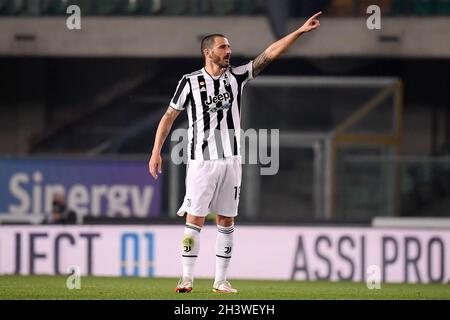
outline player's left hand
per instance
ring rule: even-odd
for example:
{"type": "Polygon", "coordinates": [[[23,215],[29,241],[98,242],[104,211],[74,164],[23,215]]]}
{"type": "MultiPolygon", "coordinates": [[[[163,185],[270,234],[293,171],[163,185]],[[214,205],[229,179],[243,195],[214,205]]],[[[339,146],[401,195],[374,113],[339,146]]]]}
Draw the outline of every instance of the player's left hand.
{"type": "Polygon", "coordinates": [[[149,162],[149,171],[151,175],[155,180],[158,179],[158,173],[161,174],[162,172],[162,159],[160,155],[161,154],[152,154],[152,155],[149,162]]]}
{"type": "Polygon", "coordinates": [[[320,28],[320,23],[318,19],[317,19],[322,13],[322,11],[319,12],[315,14],[306,21],[302,27],[300,27],[300,31],[304,33],[307,32],[317,29],[319,26],[320,28]]]}

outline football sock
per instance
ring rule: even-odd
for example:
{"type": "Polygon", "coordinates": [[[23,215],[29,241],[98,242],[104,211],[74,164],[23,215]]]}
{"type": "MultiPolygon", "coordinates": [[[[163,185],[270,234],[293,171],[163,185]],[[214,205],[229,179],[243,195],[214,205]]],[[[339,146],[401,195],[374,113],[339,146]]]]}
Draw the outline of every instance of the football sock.
{"type": "Polygon", "coordinates": [[[218,232],[216,242],[216,261],[215,282],[226,280],[226,275],[229,264],[231,259],[233,246],[233,241],[234,225],[227,227],[222,226],[218,225],[218,232]]]}
{"type": "Polygon", "coordinates": [[[193,279],[193,273],[195,264],[197,260],[198,255],[200,248],[200,234],[201,228],[195,224],[186,223],[184,233],[182,244],[182,262],[183,276],[188,278],[193,279]]]}

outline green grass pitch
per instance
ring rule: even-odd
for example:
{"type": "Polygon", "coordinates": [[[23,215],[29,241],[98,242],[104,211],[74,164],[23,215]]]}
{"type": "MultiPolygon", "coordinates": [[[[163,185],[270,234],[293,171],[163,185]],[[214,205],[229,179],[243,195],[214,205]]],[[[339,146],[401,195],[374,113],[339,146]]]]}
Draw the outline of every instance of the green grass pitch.
{"type": "Polygon", "coordinates": [[[66,276],[0,276],[0,300],[7,299],[69,299],[97,300],[102,299],[140,299],[163,300],[228,300],[294,300],[305,299],[309,300],[346,299],[383,299],[387,300],[398,299],[441,299],[450,300],[450,285],[446,284],[382,284],[380,289],[369,290],[364,283],[318,281],[314,282],[296,281],[267,281],[245,280],[232,280],[232,285],[240,291],[236,294],[217,294],[211,292],[212,279],[195,279],[194,290],[190,293],[180,294],[173,292],[178,279],[160,278],[108,277],[81,277],[81,289],[66,289],[66,276]]]}

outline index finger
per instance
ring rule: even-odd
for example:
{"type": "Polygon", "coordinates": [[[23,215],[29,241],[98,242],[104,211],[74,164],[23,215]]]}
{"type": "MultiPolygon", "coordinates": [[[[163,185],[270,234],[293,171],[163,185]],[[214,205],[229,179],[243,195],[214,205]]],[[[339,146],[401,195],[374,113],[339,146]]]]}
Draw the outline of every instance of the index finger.
{"type": "Polygon", "coordinates": [[[321,15],[322,13],[322,11],[319,12],[313,15],[310,19],[314,19],[321,15]]]}
{"type": "Polygon", "coordinates": [[[155,180],[156,178],[155,165],[152,163],[149,164],[149,169],[150,173],[155,180]]]}

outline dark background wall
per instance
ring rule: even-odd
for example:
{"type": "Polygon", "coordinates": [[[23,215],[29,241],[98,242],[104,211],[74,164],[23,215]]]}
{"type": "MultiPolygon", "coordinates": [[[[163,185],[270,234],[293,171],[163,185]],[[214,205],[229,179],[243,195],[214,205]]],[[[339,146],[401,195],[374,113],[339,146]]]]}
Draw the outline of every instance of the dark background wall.
{"type": "MultiPolygon", "coordinates": [[[[148,95],[158,95],[163,97],[172,95],[178,81],[182,75],[202,67],[200,59],[190,59],[100,58],[0,58],[0,68],[2,76],[0,80],[0,153],[26,153],[35,137],[50,128],[63,125],[64,122],[91,111],[116,95],[123,95],[130,100],[134,97],[127,93],[141,81],[152,78],[151,84],[148,88],[148,95]]],[[[263,75],[300,75],[355,76],[392,76],[401,78],[404,85],[404,137],[403,152],[407,154],[435,154],[450,144],[450,59],[334,58],[326,59],[284,58],[275,62],[266,69],[263,75]]],[[[234,65],[244,61],[243,57],[234,57],[234,65]]]]}

